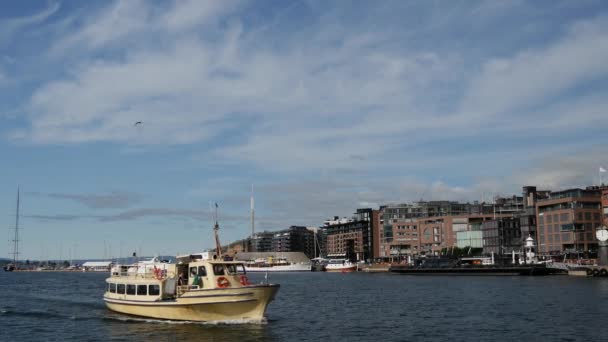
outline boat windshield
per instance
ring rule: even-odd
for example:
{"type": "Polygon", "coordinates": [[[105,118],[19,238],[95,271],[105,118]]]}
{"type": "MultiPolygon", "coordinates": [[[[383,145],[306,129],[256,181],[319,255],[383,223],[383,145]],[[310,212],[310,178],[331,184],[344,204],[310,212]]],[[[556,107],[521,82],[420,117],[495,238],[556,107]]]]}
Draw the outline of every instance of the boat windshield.
{"type": "Polygon", "coordinates": [[[214,264],[213,266],[213,270],[215,275],[225,275],[244,274],[245,272],[244,265],[242,264],[214,264]]]}

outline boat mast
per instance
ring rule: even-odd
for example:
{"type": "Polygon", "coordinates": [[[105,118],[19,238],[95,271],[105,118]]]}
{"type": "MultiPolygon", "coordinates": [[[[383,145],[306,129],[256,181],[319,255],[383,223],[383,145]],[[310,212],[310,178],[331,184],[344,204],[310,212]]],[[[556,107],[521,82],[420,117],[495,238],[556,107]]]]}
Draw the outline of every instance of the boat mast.
{"type": "MultiPolygon", "coordinates": [[[[255,216],[254,209],[254,198],[253,189],[253,185],[252,183],[251,189],[250,208],[251,213],[250,217],[251,223],[251,236],[250,240],[253,245],[253,243],[255,230],[254,232],[254,214],[255,216]]],[[[253,251],[253,247],[252,245],[251,251],[253,251]]]]}
{"type": "Polygon", "coordinates": [[[216,254],[220,259],[222,254],[221,245],[219,239],[219,233],[218,235],[219,230],[218,215],[218,206],[216,202],[215,205],[215,213],[214,217],[215,221],[214,228],[214,234],[216,246],[216,254]]]}
{"type": "Polygon", "coordinates": [[[13,264],[16,266],[17,261],[19,252],[18,253],[19,234],[18,230],[19,222],[19,212],[20,192],[19,187],[18,185],[17,200],[16,216],[15,223],[14,235],[13,244],[13,264]]]}

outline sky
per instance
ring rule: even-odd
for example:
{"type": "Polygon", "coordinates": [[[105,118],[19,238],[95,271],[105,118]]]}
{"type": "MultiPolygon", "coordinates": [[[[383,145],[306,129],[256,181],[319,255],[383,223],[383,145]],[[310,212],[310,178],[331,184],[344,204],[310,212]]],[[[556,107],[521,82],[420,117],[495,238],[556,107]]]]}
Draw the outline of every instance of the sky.
{"type": "Polygon", "coordinates": [[[255,195],[256,231],[285,229],[291,225],[319,226],[328,216],[351,216],[355,209],[416,200],[491,201],[492,196],[520,194],[524,184],[553,190],[599,184],[599,167],[608,168],[607,144],[608,108],[608,2],[600,0],[478,1],[324,1],[318,0],[201,1],[1,1],[0,5],[0,225],[6,232],[6,243],[0,244],[0,256],[8,256],[15,219],[17,187],[21,190],[20,225],[22,259],[109,258],[119,256],[188,253],[212,246],[211,204],[218,203],[222,243],[248,236],[251,186],[255,195]]]}

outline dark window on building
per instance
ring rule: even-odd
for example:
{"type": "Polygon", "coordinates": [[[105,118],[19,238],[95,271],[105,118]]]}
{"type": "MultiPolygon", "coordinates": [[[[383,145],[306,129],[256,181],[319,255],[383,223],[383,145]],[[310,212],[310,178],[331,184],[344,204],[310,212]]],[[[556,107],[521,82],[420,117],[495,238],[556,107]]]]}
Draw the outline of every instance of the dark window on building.
{"type": "Polygon", "coordinates": [[[600,221],[600,214],[598,213],[593,213],[593,219],[596,221],[600,221]]]}
{"type": "Polygon", "coordinates": [[[548,224],[552,223],[552,216],[551,215],[547,215],[547,223],[550,223],[548,224]]]}
{"type": "Polygon", "coordinates": [[[544,223],[544,216],[539,216],[538,220],[538,224],[541,225],[545,224],[544,223]]]}
{"type": "Polygon", "coordinates": [[[579,220],[583,220],[583,214],[582,212],[578,212],[577,215],[577,219],[579,220]]]}
{"type": "Polygon", "coordinates": [[[147,285],[137,285],[137,295],[147,295],[147,285]]]}
{"type": "Polygon", "coordinates": [[[560,221],[565,222],[565,221],[569,221],[570,220],[570,216],[569,213],[563,213],[561,214],[560,215],[560,221]]]}
{"type": "Polygon", "coordinates": [[[127,284],[127,288],[126,289],[127,295],[135,295],[136,293],[136,286],[133,284],[127,284]]]}
{"type": "Polygon", "coordinates": [[[149,285],[149,295],[159,295],[160,293],[160,286],[158,285],[149,285]]]}
{"type": "Polygon", "coordinates": [[[561,237],[562,242],[570,242],[571,238],[571,233],[563,233],[562,232],[561,237]]]}
{"type": "Polygon", "coordinates": [[[117,293],[120,294],[125,294],[125,284],[118,284],[117,287],[117,293]]]}
{"type": "Polygon", "coordinates": [[[585,212],[585,220],[591,220],[591,213],[589,212],[585,212]]]}

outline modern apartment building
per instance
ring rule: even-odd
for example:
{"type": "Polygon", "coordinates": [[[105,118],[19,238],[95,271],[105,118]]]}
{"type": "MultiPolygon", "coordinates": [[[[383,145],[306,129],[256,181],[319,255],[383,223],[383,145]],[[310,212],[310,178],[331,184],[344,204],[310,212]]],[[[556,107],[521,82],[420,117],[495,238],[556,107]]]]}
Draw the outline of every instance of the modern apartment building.
{"type": "Polygon", "coordinates": [[[376,242],[379,232],[380,217],[378,211],[367,208],[365,209],[358,209],[354,215],[353,219],[328,225],[322,228],[325,230],[327,254],[329,256],[344,256],[356,261],[371,260],[374,258],[374,248],[379,246],[376,242]]]}
{"type": "Polygon", "coordinates": [[[602,225],[602,190],[596,187],[588,187],[584,189],[576,188],[559,191],[551,192],[546,199],[538,200],[536,204],[538,239],[539,252],[545,254],[557,254],[567,252],[584,253],[597,250],[597,241],[595,237],[596,228],[602,225]]]}

